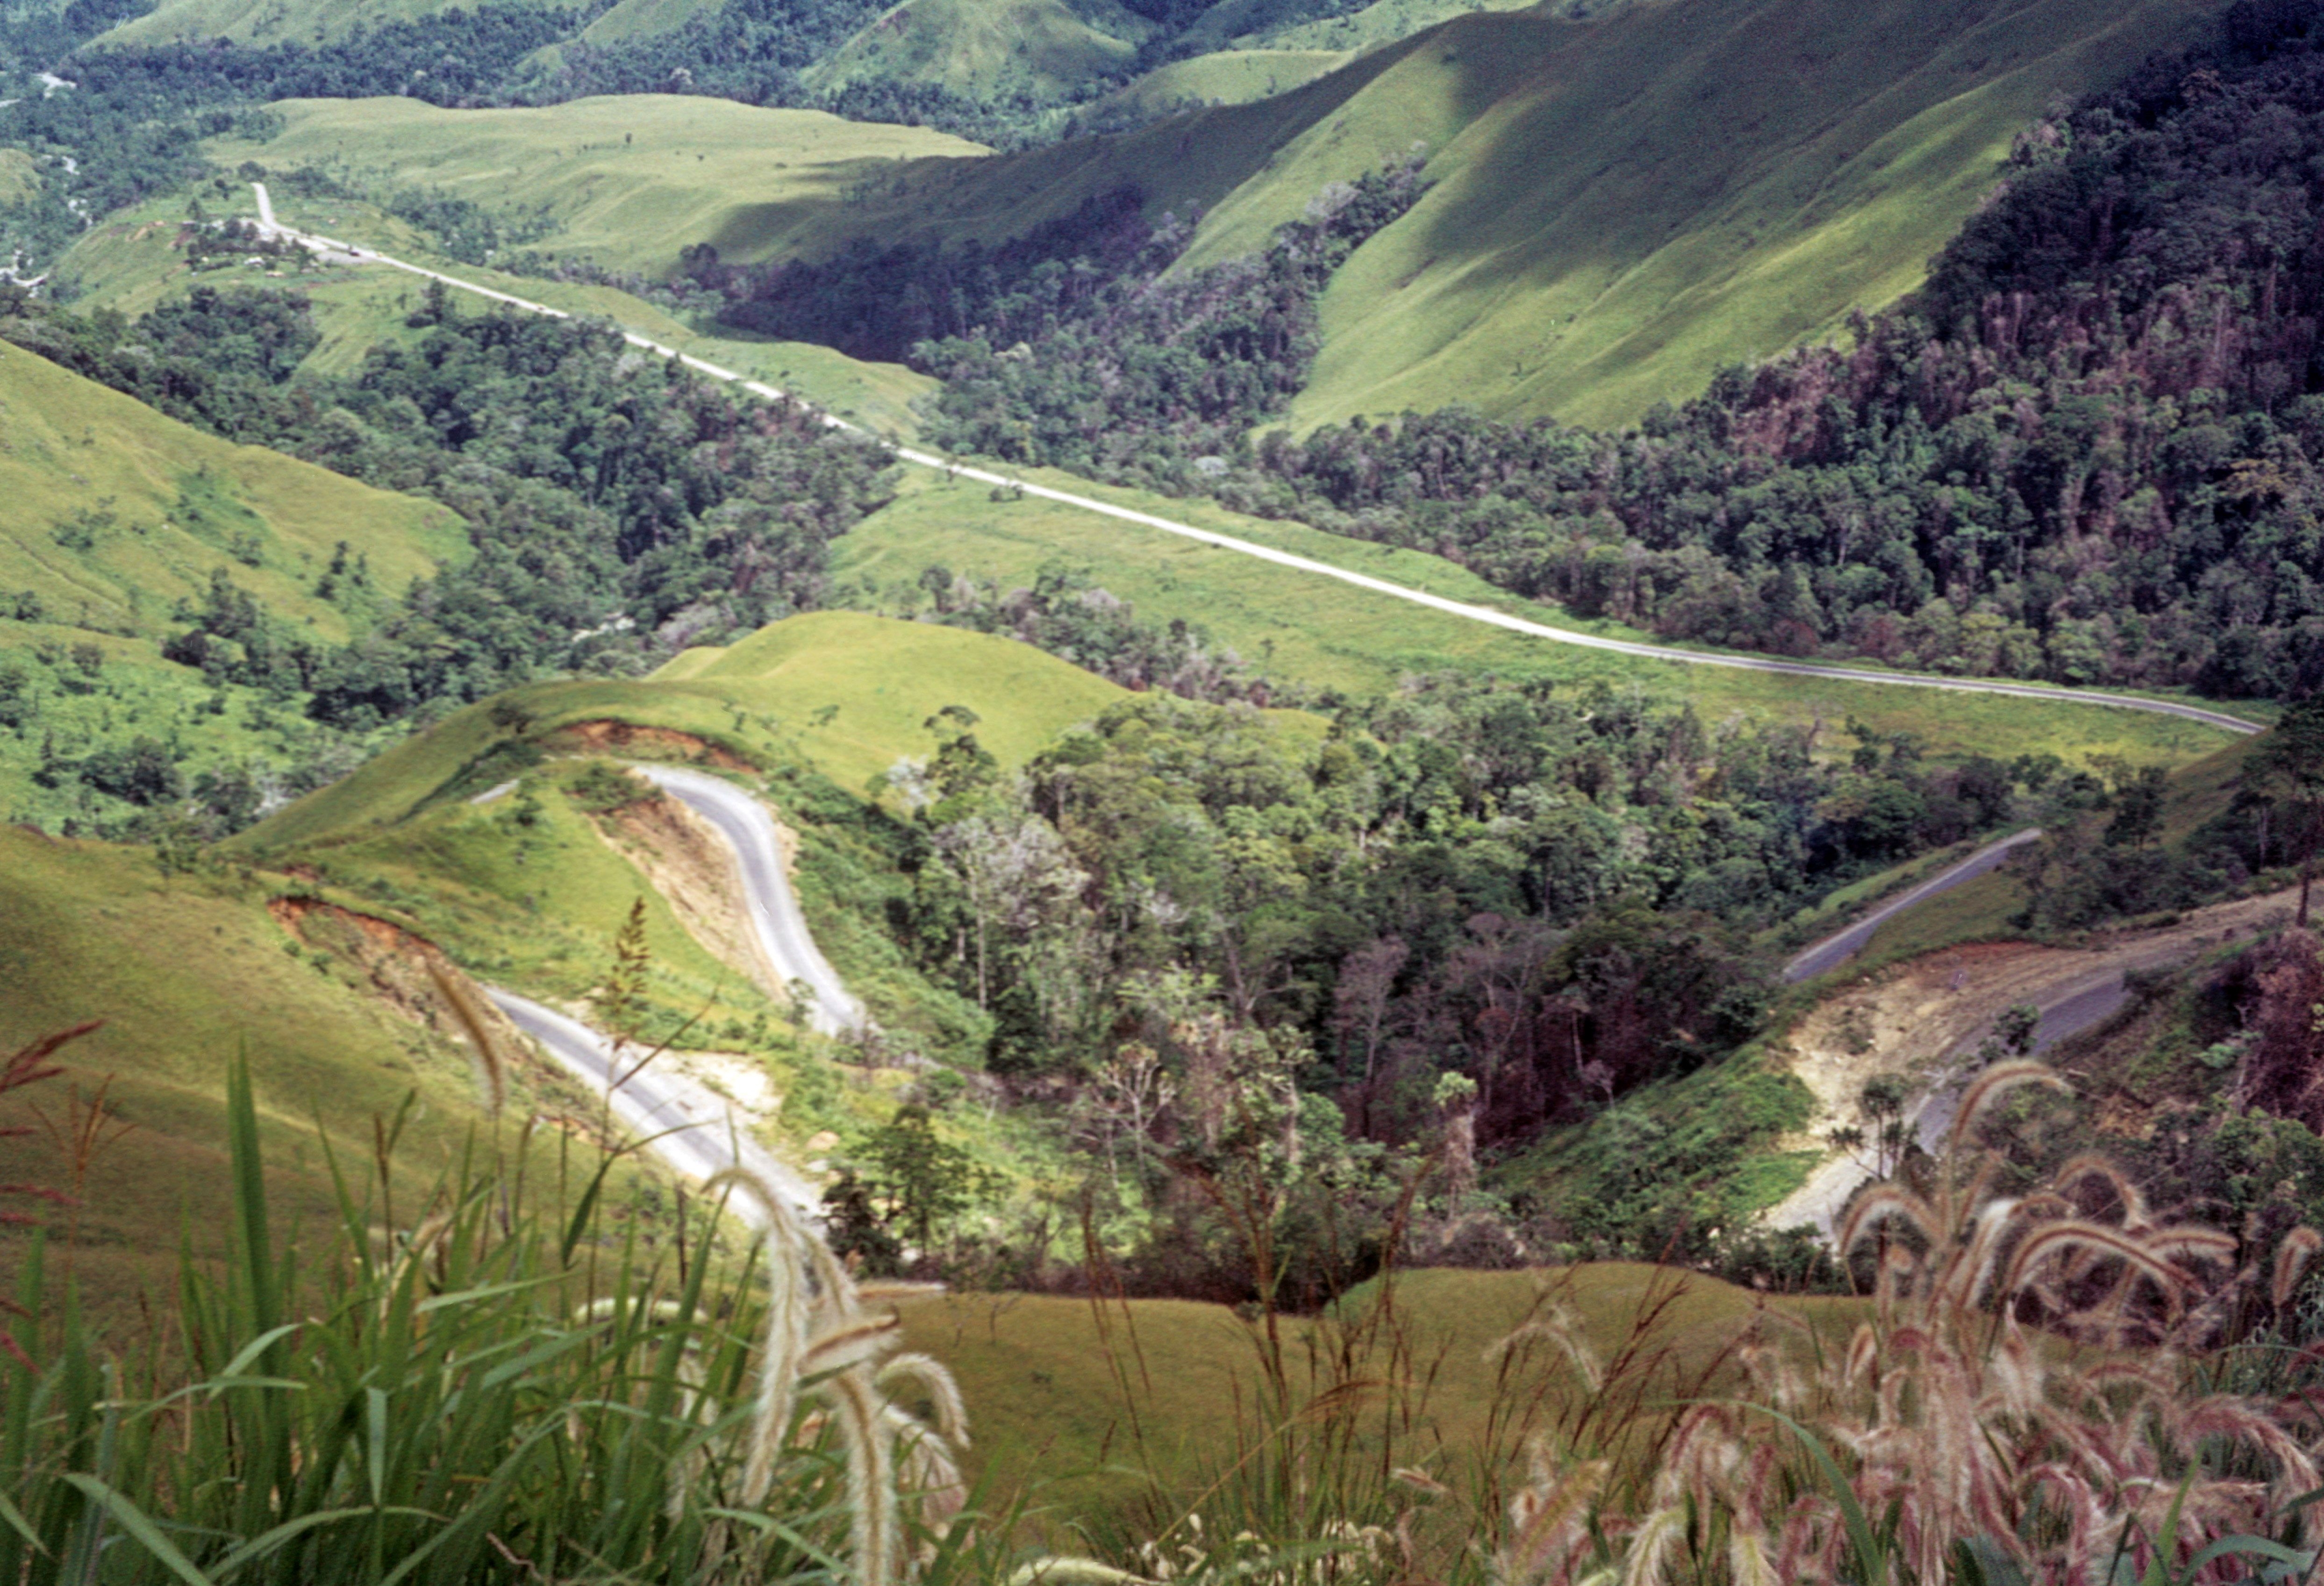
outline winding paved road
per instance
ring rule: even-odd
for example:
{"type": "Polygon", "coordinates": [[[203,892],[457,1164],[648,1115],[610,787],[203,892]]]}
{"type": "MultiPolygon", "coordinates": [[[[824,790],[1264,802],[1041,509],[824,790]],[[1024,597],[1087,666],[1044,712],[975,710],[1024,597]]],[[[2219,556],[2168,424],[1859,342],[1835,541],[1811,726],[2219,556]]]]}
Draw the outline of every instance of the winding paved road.
{"type": "Polygon", "coordinates": [[[1997,869],[2018,846],[2039,840],[2043,834],[2038,827],[2013,834],[1989,844],[1840,931],[1810,945],[1787,963],[1781,974],[1784,982],[1796,983],[1826,973],[1862,950],[1877,928],[1895,915],[1997,869]]]}
{"type": "MultiPolygon", "coordinates": [[[[2238,933],[2257,933],[2289,919],[2297,893],[2296,889],[2216,904],[2196,911],[2174,927],[2127,934],[2093,948],[2048,950],[2041,974],[2031,982],[2014,982],[2007,1001],[2031,1003],[2041,1015],[2034,1033],[2033,1050],[2036,1056],[2111,1017],[2129,1002],[2126,977],[2133,971],[2175,968],[2238,933]]],[[[1932,1155],[1941,1151],[1965,1088],[1977,1069],[1976,1052],[1994,1028],[1989,1018],[1952,1042],[1930,1066],[1935,1075],[1911,1108],[1910,1120],[1919,1144],[1932,1155]]],[[[1768,1214],[1772,1226],[1813,1226],[1829,1237],[1849,1195],[1871,1175],[1851,1158],[1842,1156],[1823,1161],[1803,1187],[1768,1214]]],[[[1987,986],[1955,984],[1965,994],[2000,1000],[1987,986]]]]}
{"type": "MultiPolygon", "coordinates": [[[[1748,655],[1693,650],[1574,632],[1435,595],[1222,533],[972,466],[925,451],[897,446],[892,454],[904,462],[1145,527],[1550,642],[1667,662],[1718,667],[1835,681],[1987,695],[2134,710],[2185,719],[2235,734],[2258,733],[2261,724],[2201,705],[2117,694],[2052,688],[2029,684],[1898,673],[1748,655]]],[[[522,310],[558,318],[574,317],[562,310],[482,286],[365,248],[288,226],[277,218],[265,184],[253,183],[263,231],[352,262],[382,264],[522,310]]],[[[803,402],[790,393],[625,330],[626,342],[771,401],[803,402]]],[[[829,413],[821,413],[824,425],[860,434],[870,433],[829,413]]]]}
{"type": "Polygon", "coordinates": [[[735,854],[743,879],[745,908],[763,950],[787,985],[803,982],[811,989],[815,1004],[809,1017],[817,1031],[836,1036],[862,1028],[865,1012],[815,945],[788,880],[784,857],[771,816],[761,803],[742,789],[710,775],[654,764],[641,764],[636,770],[710,822],[735,854]]]}
{"type": "MultiPolygon", "coordinates": [[[[635,1047],[617,1054],[608,1037],[573,1019],[505,990],[485,987],[493,1002],[557,1062],[603,1095],[610,1090],[613,1113],[681,1175],[701,1181],[739,1163],[791,1201],[810,1220],[819,1215],[820,1190],[749,1137],[748,1121],[724,1098],[658,1061],[637,1067],[645,1054],[635,1047]],[[614,1089],[615,1074],[625,1076],[614,1089]]],[[[756,1225],[764,1220],[754,1200],[743,1195],[731,1203],[736,1213],[756,1225]]]]}
{"type": "MultiPolygon", "coordinates": [[[[506,990],[487,986],[490,1000],[553,1059],[600,1094],[610,1093],[614,1114],[678,1173],[700,1181],[739,1163],[788,1199],[811,1221],[819,1217],[820,1189],[750,1137],[750,1120],[733,1103],[663,1060],[639,1065],[645,1054],[634,1048],[620,1052],[607,1037],[576,1019],[506,990]]],[[[814,944],[788,881],[773,820],[764,806],[738,788],[701,773],[658,765],[641,765],[640,772],[706,818],[733,852],[742,878],[745,908],[770,960],[787,982],[804,982],[813,990],[815,1028],[833,1035],[862,1028],[866,1015],[814,944]]],[[[755,1203],[745,1197],[733,1202],[735,1211],[755,1224],[764,1220],[755,1203]]]]}

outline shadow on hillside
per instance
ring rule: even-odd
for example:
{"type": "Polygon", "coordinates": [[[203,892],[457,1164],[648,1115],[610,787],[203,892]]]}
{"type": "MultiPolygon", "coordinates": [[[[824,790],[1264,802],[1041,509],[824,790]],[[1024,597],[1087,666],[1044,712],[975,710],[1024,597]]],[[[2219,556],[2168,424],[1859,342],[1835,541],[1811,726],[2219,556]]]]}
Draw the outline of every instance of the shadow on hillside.
{"type": "MultiPolygon", "coordinates": [[[[1568,28],[1521,14],[1466,18],[1445,35],[1480,60],[1471,74],[1484,92],[1497,80],[1508,86],[1467,135],[1472,145],[1450,180],[1404,225],[1423,228],[1416,258],[1458,262],[1458,280],[1439,280],[1432,327],[1446,342],[1473,328],[1509,290],[1557,293],[1534,311],[1589,318],[1564,358],[1601,356],[1628,336],[1666,340],[1680,327],[1655,326],[1679,293],[1773,254],[1877,195],[1896,148],[1874,146],[1961,94],[2018,73],[2024,85],[1995,98],[1991,134],[1963,142],[1981,151],[2061,88],[2079,91],[2093,62],[2120,69],[2169,41],[2195,10],[2190,0],[2143,0],[2128,6],[2089,0],[2043,0],[2003,10],[1981,0],[1754,0],[1737,5],[1670,5],[1633,8],[1594,26],[1568,28]],[[1532,60],[1517,81],[1494,58],[1532,60]]],[[[1847,309],[1853,281],[1832,281],[1805,295],[1839,295],[1808,317],[1821,323],[1847,309]]],[[[1941,160],[1903,179],[1924,187],[1960,174],[1941,160]]],[[[1874,259],[1858,279],[1877,277],[1892,260],[1874,259]]]]}

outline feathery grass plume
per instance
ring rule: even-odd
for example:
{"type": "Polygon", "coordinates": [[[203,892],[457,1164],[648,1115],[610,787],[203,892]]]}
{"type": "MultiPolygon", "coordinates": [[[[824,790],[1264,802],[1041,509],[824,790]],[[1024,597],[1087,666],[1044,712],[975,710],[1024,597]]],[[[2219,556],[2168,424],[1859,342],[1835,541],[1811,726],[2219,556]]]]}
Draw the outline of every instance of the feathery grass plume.
{"type": "MultiPolygon", "coordinates": [[[[94,1020],[47,1036],[26,1045],[0,1064],[0,1094],[63,1074],[64,1065],[51,1061],[56,1052],[67,1044],[100,1028],[104,1020],[94,1020]]],[[[54,1187],[24,1184],[0,1184],[0,1194],[21,1196],[65,1206],[72,1203],[70,1196],[54,1187]]],[[[30,1215],[10,1211],[0,1211],[0,1224],[24,1225],[35,1221],[30,1215]]],[[[0,1139],[25,1136],[35,1132],[28,1126],[0,1127],[0,1139]]],[[[0,1335],[0,1347],[14,1348],[0,1335]]]]}
{"type": "Polygon", "coordinates": [[[1019,1567],[1008,1577],[1007,1586],[1155,1586],[1148,1578],[1093,1560],[1074,1556],[1060,1556],[1036,1561],[1019,1567]]]}
{"type": "Polygon", "coordinates": [[[893,1586],[908,1568],[902,1534],[907,1504],[925,1528],[940,1535],[966,1501],[955,1451],[965,1445],[966,1412],[956,1385],[937,1360],[922,1354],[895,1355],[902,1330],[897,1314],[873,1315],[863,1308],[864,1293],[815,1230],[804,1223],[783,1197],[753,1173],[735,1166],[713,1176],[706,1189],[738,1188],[761,1203],[766,1217],[760,1234],[768,1254],[768,1323],[760,1358],[742,1494],[752,1507],[764,1503],[788,1439],[793,1411],[803,1390],[823,1400],[846,1457],[846,1489],[854,1569],[862,1586],[893,1586]],[[915,1383],[936,1407],[933,1425],[890,1401],[882,1388],[890,1381],[915,1383]]]}
{"type": "Polygon", "coordinates": [[[1590,1568],[1599,1549],[1592,1535],[1592,1509],[1607,1481],[1610,1462],[1602,1459],[1562,1465],[1545,1440],[1536,1438],[1529,1444],[1529,1480],[1513,1494],[1507,1507],[1510,1530],[1493,1562],[1495,1586],[1580,1586],[1586,1581],[1612,1581],[1615,1572],[1607,1567],[1590,1568]]]}
{"type": "Polygon", "coordinates": [[[768,1219],[761,1235],[767,1248],[767,1308],[742,1496],[744,1504],[755,1507],[765,1501],[793,1414],[810,1323],[810,1302],[798,1250],[802,1236],[787,1200],[750,1170],[736,1166],[724,1170],[706,1183],[705,1193],[712,1195],[727,1187],[740,1188],[759,1203],[768,1219]]]}
{"type": "Polygon", "coordinates": [[[426,968],[431,982],[468,1038],[477,1059],[479,1075],[489,1110],[495,1117],[505,1104],[507,1086],[506,1068],[496,1041],[493,1038],[485,1013],[463,978],[449,972],[431,954],[425,954],[426,968]]]}
{"type": "Polygon", "coordinates": [[[892,1437],[884,1415],[886,1406],[860,1367],[838,1372],[826,1382],[824,1395],[835,1410],[834,1419],[847,1456],[848,1503],[852,1523],[852,1545],[858,1579],[866,1586],[886,1586],[897,1578],[900,1541],[892,1437]]]}
{"type": "Polygon", "coordinates": [[[1541,1338],[1549,1342],[1564,1357],[1592,1395],[1603,1387],[1604,1365],[1582,1333],[1579,1323],[1569,1306],[1553,1302],[1537,1316],[1487,1347],[1483,1358],[1490,1363],[1529,1339],[1541,1338]]]}
{"type": "Polygon", "coordinates": [[[1968,1146],[1987,1111],[2007,1093],[2027,1084],[2040,1085],[2062,1093],[2070,1093],[2070,1087],[2052,1067],[2035,1059],[2025,1058],[2000,1062],[1987,1067],[1963,1093],[1945,1144],[1945,1161],[1959,1164],[1965,1158],[1968,1146]]]}
{"type": "Polygon", "coordinates": [[[891,1357],[880,1369],[874,1380],[885,1390],[893,1383],[909,1382],[926,1395],[935,1413],[935,1428],[954,1448],[965,1449],[969,1444],[966,1406],[955,1380],[942,1364],[925,1353],[913,1352],[891,1357]]]}
{"type": "Polygon", "coordinates": [[[2311,1228],[2301,1226],[2291,1230],[2281,1241],[2275,1259],[2270,1289],[2271,1307],[2280,1314],[2287,1308],[2300,1281],[2319,1249],[2324,1248],[2324,1238],[2311,1228]]]}
{"type": "MultiPolygon", "coordinates": [[[[2249,1572],[2235,1538],[2276,1535],[2312,1545],[2306,1517],[2282,1507],[2317,1481],[2316,1417],[2288,1397],[2210,1391],[2192,1368],[2208,1323],[2190,1301],[2236,1253],[2236,1241],[2214,1229],[2159,1222],[2134,1186],[2101,1159],[2078,1157],[2031,1194],[1996,1195],[1997,1157],[1971,1151],[1976,1120],[2015,1087],[2063,1083],[2038,1063],[1998,1064],[1969,1089],[1946,1150],[1921,1186],[1879,1185],[1861,1195],[1839,1231],[1844,1254],[1893,1228],[1877,1261],[1876,1317],[1804,1371],[1794,1356],[1755,1346],[1743,1351],[1760,1415],[1702,1404],[1681,1419],[1639,1524],[1600,1513],[1600,1532],[1625,1536],[1622,1586],[1877,1579],[1886,1586],[1965,1580],[1960,1560],[1983,1561],[1973,1578],[2063,1583],[2130,1578],[2230,1581],[2249,1572]],[[2111,1214],[2086,1211],[2094,1183],[2110,1191],[2111,1214]]],[[[2274,1258],[2288,1284],[2324,1241],[2301,1230],[2274,1258]]]]}

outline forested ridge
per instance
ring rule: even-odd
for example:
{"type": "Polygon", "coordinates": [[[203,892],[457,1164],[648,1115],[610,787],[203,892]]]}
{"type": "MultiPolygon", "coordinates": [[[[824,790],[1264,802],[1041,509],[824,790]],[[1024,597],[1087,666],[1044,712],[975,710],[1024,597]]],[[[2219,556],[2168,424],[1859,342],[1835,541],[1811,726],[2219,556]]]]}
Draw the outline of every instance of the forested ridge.
{"type": "Polygon", "coordinates": [[[427,291],[410,315],[417,346],[375,349],[352,377],[293,374],[318,337],[307,301],[295,292],[201,287],[133,323],[108,312],[85,318],[19,301],[0,334],[188,422],[238,441],[269,446],[382,487],[433,496],[467,523],[474,554],[419,585],[357,643],[337,650],[276,631],[262,611],[223,582],[172,645],[172,656],[227,680],[274,687],[320,721],[355,728],[489,694],[550,669],[628,674],[674,647],[753,628],[818,601],[826,542],[886,498],[890,464],[883,448],[834,433],[802,408],[759,401],[632,347],[609,326],[503,312],[465,316],[440,285],[427,291]]]}
{"type": "Polygon", "coordinates": [[[1483,424],[1456,412],[1261,443],[1253,504],[1314,513],[1335,529],[1440,548],[1507,586],[1677,636],[1799,654],[1845,653],[1941,669],[2273,696],[2324,682],[2324,552],[2314,529],[2324,438],[2324,368],[2317,364],[2324,58],[2311,47],[2312,7],[2245,5],[2232,14],[2227,49],[2211,57],[2167,60],[2025,134],[1997,198],[1941,256],[1925,288],[1900,309],[1859,323],[1850,349],[1816,348],[1721,378],[1710,392],[1618,437],[1483,424]]]}

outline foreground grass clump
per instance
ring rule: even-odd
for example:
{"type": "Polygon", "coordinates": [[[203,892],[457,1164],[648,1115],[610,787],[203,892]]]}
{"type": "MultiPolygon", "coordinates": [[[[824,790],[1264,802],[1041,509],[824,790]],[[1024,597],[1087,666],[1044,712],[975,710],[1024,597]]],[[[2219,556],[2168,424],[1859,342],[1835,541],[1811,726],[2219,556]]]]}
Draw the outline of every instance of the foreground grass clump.
{"type": "Polygon", "coordinates": [[[230,1078],[229,1113],[235,1223],[223,1270],[186,1260],[178,1310],[127,1360],[103,1354],[81,1325],[69,1284],[52,1294],[41,1244],[23,1265],[0,1408],[0,1579],[12,1582],[300,1582],[852,1580],[884,1586],[918,1563],[933,1578],[955,1569],[971,1533],[945,1534],[964,1496],[953,1463],[963,1429],[956,1394],[932,1360],[892,1356],[898,1326],[778,1204],[760,1214],[764,1235],[747,1259],[720,1253],[717,1209],[681,1213],[672,1240],[615,1223],[601,1194],[613,1155],[540,1185],[480,1147],[418,1205],[395,1194],[395,1125],[382,1125],[378,1158],[362,1182],[334,1167],[341,1214],[327,1247],[310,1255],[270,1229],[253,1091],[239,1069],[230,1078]],[[908,1414],[889,1397],[899,1381],[938,1407],[936,1425],[908,1414]]]}
{"type": "Polygon", "coordinates": [[[1418,1322],[1446,1274],[1383,1277],[1313,1319],[1261,1309],[1240,1322],[1250,1352],[1220,1393],[1181,1412],[1224,1429],[1211,1456],[1173,1470],[1154,1380],[1176,1369],[1119,1295],[1089,1296],[1097,1353],[1133,1422],[1102,1464],[1144,1477],[1049,1540],[1103,1559],[1047,1555],[1012,1572],[1009,1551],[1038,1511],[965,1525],[964,1412],[949,1374],[927,1355],[901,1353],[902,1326],[796,1216],[752,1180],[713,1183],[754,1204],[749,1254],[722,1249],[700,1203],[662,1229],[617,1222],[601,1193],[613,1157],[564,1171],[504,1170],[483,1146],[416,1201],[383,1124],[375,1163],[352,1178],[334,1161],[340,1216],[317,1255],[270,1230],[251,1086],[237,1071],[228,1087],[235,1222],[221,1269],[187,1260],[179,1312],[124,1360],[97,1351],[33,1247],[0,1374],[0,1579],[14,1582],[816,1581],[1298,1582],[1327,1586],[1720,1586],[1812,1581],[1866,1586],[2235,1586],[2312,1578],[2319,1420],[2310,1401],[2317,1353],[2290,1345],[2314,1233],[2231,1236],[2157,1214],[2103,1162],[2080,1157],[2030,1194],[1994,1195],[2000,1159],[1969,1150],[1984,1118],[2017,1088],[2061,1083],[2038,1064],[1994,1067],[1963,1099],[1944,1162],[1862,1195],[1840,1239],[1874,1273],[1871,1299],[1775,1303],[1725,1317],[1709,1348],[1685,1274],[1653,1271],[1608,1315],[1588,1267],[1537,1275],[1522,1316],[1438,1344],[1418,1322]],[[1477,1402],[1449,1419],[1431,1401],[1451,1391],[1477,1402]]]}
{"type": "Polygon", "coordinates": [[[2098,1157],[2076,1157],[2034,1193],[2007,1198],[1992,1193],[2001,1159],[1969,1149],[1980,1118],[2015,1088],[2065,1085],[2042,1064],[2017,1060],[1991,1067],[1962,1098],[1945,1157],[1919,1184],[1886,1183],[1862,1194],[1839,1233],[1842,1252],[1871,1256],[1877,1311],[1840,1350],[1770,1334],[1738,1351],[1752,1378],[1747,1395],[1694,1404],[1677,1420],[1644,1487],[1619,1492],[1614,1462],[1537,1444],[1531,1481],[1513,1498],[1497,1572],[1503,1583],[1849,1581],[1872,1586],[2017,1586],[2095,1582],[2164,1586],[2310,1581],[2317,1565],[2319,1416],[2311,1397],[2317,1352],[2280,1340],[2319,1236],[2293,1228],[2264,1263],[2249,1240],[2156,1215],[2133,1185],[2098,1157]]]}

